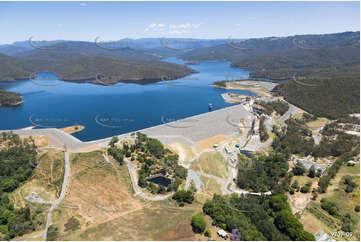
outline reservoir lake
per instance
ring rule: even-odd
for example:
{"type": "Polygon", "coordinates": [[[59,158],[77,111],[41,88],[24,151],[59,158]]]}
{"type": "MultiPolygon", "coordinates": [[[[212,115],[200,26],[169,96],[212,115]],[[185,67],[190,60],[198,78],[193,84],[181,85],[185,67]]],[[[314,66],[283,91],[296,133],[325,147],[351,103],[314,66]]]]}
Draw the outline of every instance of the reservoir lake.
{"type": "MultiPolygon", "coordinates": [[[[245,79],[249,77],[249,71],[230,67],[230,62],[202,62],[198,65],[189,65],[189,67],[200,72],[175,80],[144,85],[119,83],[111,86],[96,85],[89,83],[76,83],[60,81],[54,74],[45,72],[39,73],[36,79],[11,82],[0,82],[0,88],[10,91],[19,92],[25,103],[18,107],[12,107],[0,108],[0,130],[25,128],[31,126],[38,128],[60,128],[76,124],[85,126],[85,129],[72,135],[83,141],[87,141],[99,139],[130,132],[208,112],[208,105],[212,104],[214,110],[234,105],[225,102],[221,96],[227,90],[211,87],[212,82],[229,79],[245,79]]],[[[247,90],[231,90],[234,92],[246,95],[257,95],[247,90]]],[[[169,58],[163,60],[184,65],[184,61],[174,58],[169,58]]]]}

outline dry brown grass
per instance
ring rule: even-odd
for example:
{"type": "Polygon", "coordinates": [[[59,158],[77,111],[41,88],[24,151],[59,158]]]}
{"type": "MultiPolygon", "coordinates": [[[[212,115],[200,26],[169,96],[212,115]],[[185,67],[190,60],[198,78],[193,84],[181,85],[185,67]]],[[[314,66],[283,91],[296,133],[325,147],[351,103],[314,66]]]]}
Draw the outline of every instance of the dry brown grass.
{"type": "MultiPolygon", "coordinates": [[[[43,135],[39,136],[31,136],[34,140],[35,141],[35,145],[38,147],[45,147],[50,145],[50,140],[49,136],[43,135]]],[[[20,136],[20,137],[22,140],[30,138],[30,136],[20,136]]]]}
{"type": "Polygon", "coordinates": [[[230,137],[226,137],[222,135],[217,135],[201,141],[197,142],[198,146],[202,148],[203,149],[209,149],[213,148],[213,145],[216,144],[222,144],[227,141],[231,139],[230,137]]]}
{"type": "Polygon", "coordinates": [[[326,118],[318,118],[314,121],[312,121],[305,124],[312,130],[314,130],[318,129],[323,126],[328,122],[328,119],[326,118]]]}

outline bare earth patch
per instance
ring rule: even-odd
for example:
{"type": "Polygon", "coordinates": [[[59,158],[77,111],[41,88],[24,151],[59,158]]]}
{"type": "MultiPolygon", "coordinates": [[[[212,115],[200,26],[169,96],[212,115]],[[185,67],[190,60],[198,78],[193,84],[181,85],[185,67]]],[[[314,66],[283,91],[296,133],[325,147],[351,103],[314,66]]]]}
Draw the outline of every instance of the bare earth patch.
{"type": "Polygon", "coordinates": [[[198,146],[202,148],[203,149],[209,149],[213,148],[213,145],[216,144],[222,144],[227,141],[231,139],[230,137],[226,137],[222,135],[217,135],[201,141],[197,142],[198,146]]]}
{"type": "Polygon", "coordinates": [[[72,125],[74,126],[70,126],[62,128],[61,129],[61,130],[69,134],[70,134],[82,131],[84,128],[85,130],[85,126],[81,125],[72,125]]]}

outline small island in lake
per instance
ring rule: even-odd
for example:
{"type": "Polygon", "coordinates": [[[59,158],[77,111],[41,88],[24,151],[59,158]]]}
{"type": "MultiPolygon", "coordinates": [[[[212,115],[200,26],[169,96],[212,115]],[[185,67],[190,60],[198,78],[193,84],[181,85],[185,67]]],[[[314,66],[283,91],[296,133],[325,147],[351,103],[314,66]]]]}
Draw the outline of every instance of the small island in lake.
{"type": "Polygon", "coordinates": [[[13,92],[7,91],[0,89],[0,107],[13,107],[21,105],[24,101],[23,101],[21,96],[20,95],[20,94],[13,92]]]}

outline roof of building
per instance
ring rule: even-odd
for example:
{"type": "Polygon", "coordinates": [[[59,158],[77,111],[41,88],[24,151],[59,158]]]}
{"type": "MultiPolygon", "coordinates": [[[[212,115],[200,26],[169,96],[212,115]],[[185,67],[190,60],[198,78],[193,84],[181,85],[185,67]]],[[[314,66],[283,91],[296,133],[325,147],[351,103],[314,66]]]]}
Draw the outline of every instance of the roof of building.
{"type": "Polygon", "coordinates": [[[220,230],[218,230],[217,233],[218,234],[223,237],[228,235],[228,233],[222,229],[220,230]]]}
{"type": "Polygon", "coordinates": [[[335,240],[331,238],[328,234],[323,231],[320,231],[317,235],[316,233],[315,239],[316,237],[316,241],[335,241],[335,240]]]}

